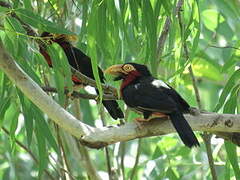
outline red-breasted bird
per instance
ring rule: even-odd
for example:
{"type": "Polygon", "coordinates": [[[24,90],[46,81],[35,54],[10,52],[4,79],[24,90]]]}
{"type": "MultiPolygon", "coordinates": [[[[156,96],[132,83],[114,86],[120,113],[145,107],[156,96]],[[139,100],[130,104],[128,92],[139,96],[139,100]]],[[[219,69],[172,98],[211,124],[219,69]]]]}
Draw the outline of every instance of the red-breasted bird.
{"type": "Polygon", "coordinates": [[[194,146],[199,146],[199,143],[190,126],[182,114],[189,112],[190,107],[186,101],[171,87],[167,84],[160,80],[154,78],[151,74],[147,67],[144,65],[133,63],[127,63],[125,64],[114,65],[105,70],[105,74],[106,73],[116,76],[114,80],[122,80],[120,91],[122,97],[127,106],[136,110],[139,112],[143,113],[144,119],[138,118],[135,120],[142,121],[148,121],[154,117],[158,116],[161,117],[164,115],[170,117],[172,123],[184,144],[190,148],[194,146]]]}
{"type": "MultiPolygon", "coordinates": [[[[92,68],[91,63],[91,59],[80,50],[72,45],[71,42],[76,41],[76,36],[74,35],[57,34],[52,34],[47,32],[43,32],[41,36],[47,42],[44,44],[40,45],[40,53],[43,55],[47,62],[50,67],[52,67],[52,62],[50,56],[46,50],[46,45],[54,42],[59,44],[63,49],[67,57],[69,64],[74,68],[79,71],[83,74],[90,78],[94,79],[93,71],[92,68]]],[[[111,117],[115,119],[121,118],[125,117],[117,102],[113,100],[103,100],[102,102],[104,106],[107,110],[111,116],[111,117]]],[[[72,76],[72,80],[75,85],[88,85],[86,84],[82,84],[80,78],[79,80],[76,76],[72,76]]],[[[102,83],[104,83],[105,80],[104,75],[102,70],[98,67],[99,76],[102,83]]],[[[98,92],[96,88],[97,94],[98,92]]]]}

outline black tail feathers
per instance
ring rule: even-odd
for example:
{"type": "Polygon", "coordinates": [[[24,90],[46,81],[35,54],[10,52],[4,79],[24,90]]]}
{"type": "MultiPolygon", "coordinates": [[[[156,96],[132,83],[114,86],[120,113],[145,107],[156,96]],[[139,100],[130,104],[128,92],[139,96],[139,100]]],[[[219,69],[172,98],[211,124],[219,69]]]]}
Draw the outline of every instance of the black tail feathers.
{"type": "Polygon", "coordinates": [[[102,101],[102,102],[104,106],[107,110],[113,119],[124,118],[124,115],[117,102],[113,100],[106,100],[102,101]]]}
{"type": "Polygon", "coordinates": [[[200,146],[198,141],[195,135],[192,130],[192,129],[186,120],[181,112],[177,111],[176,111],[174,112],[173,112],[169,115],[171,119],[172,123],[179,135],[184,144],[190,148],[194,146],[200,146]]]}

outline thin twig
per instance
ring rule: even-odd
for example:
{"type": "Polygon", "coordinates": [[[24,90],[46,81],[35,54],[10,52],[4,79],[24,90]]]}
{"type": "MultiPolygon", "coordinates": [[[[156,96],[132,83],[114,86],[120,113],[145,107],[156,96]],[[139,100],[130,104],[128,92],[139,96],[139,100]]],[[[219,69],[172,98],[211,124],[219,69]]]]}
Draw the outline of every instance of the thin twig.
{"type": "MultiPolygon", "coordinates": [[[[31,150],[26,147],[26,146],[16,139],[17,140],[15,140],[18,145],[27,152],[36,163],[39,164],[39,162],[37,158],[35,156],[31,151],[31,150]]],[[[48,172],[48,170],[44,169],[44,171],[50,179],[54,180],[55,178],[50,174],[52,173],[48,172]]],[[[10,136],[10,132],[4,127],[2,127],[2,130],[9,136],[10,136]]]]}
{"type": "MultiPolygon", "coordinates": [[[[215,169],[214,160],[212,155],[211,142],[211,134],[204,132],[203,134],[203,138],[206,148],[209,165],[211,171],[212,177],[213,180],[217,180],[216,170],[215,169]]],[[[200,98],[200,94],[197,86],[196,79],[193,72],[191,64],[188,69],[192,80],[192,82],[194,89],[196,99],[198,106],[198,107],[201,111],[202,107],[200,98]]],[[[181,14],[180,10],[179,12],[178,10],[179,27],[180,25],[181,36],[183,36],[184,29],[184,25],[182,21],[181,14]]],[[[189,59],[189,54],[186,43],[187,42],[183,41],[183,45],[185,55],[187,60],[189,59]]],[[[185,0],[179,0],[178,4],[179,4],[181,8],[185,0]]],[[[183,40],[183,38],[181,39],[183,40]]]]}
{"type": "MultiPolygon", "coordinates": [[[[98,88],[97,87],[97,85],[95,80],[88,77],[83,74],[72,67],[71,66],[71,70],[73,75],[78,77],[81,81],[81,83],[86,84],[90,86],[98,88]]],[[[104,84],[101,84],[102,88],[103,89],[105,93],[112,93],[114,95],[118,94],[117,93],[117,89],[112,86],[104,84]]]]}
{"type": "Polygon", "coordinates": [[[137,167],[139,162],[140,154],[141,150],[142,140],[143,139],[139,138],[138,143],[137,153],[136,156],[134,166],[132,170],[131,177],[130,175],[130,180],[133,180],[137,171],[137,167]]]}
{"type": "Polygon", "coordinates": [[[229,46],[219,46],[213,45],[209,45],[209,47],[220,48],[230,48],[238,50],[240,50],[240,48],[238,48],[233,46],[227,45],[229,46]]]}
{"type": "MultiPolygon", "coordinates": [[[[172,18],[168,17],[167,18],[164,25],[163,29],[158,40],[157,56],[157,58],[159,61],[160,63],[161,59],[160,59],[162,56],[163,52],[167,37],[169,33],[171,23],[171,19],[172,18]]],[[[173,13],[173,17],[175,17],[177,13],[178,14],[181,9],[181,3],[182,2],[178,1],[177,5],[173,13]]]]}
{"type": "MultiPolygon", "coordinates": [[[[63,168],[63,170],[66,163],[65,159],[63,146],[59,131],[59,128],[57,124],[54,124],[55,129],[57,136],[57,141],[59,146],[60,154],[60,160],[59,158],[60,163],[63,168]]],[[[66,175],[64,171],[61,171],[61,178],[64,178],[62,179],[66,180],[66,175]]]]}
{"type": "MultiPolygon", "coordinates": [[[[111,164],[111,159],[109,151],[109,149],[110,148],[106,147],[104,148],[106,157],[107,167],[109,178],[109,180],[114,180],[115,175],[114,173],[113,175],[114,171],[112,171],[111,164]]],[[[101,104],[100,111],[100,115],[103,127],[104,126],[106,126],[106,123],[104,109],[102,105],[101,104]]]]}
{"type": "MultiPolygon", "coordinates": [[[[74,90],[71,94],[71,97],[76,98],[88,99],[97,100],[99,96],[97,95],[92,94],[82,93],[75,91],[74,90]]],[[[115,96],[111,94],[103,94],[103,99],[106,100],[117,100],[120,99],[115,96]]],[[[57,89],[52,87],[44,86],[46,87],[42,87],[43,90],[47,92],[50,92],[57,93],[57,89]]],[[[66,88],[64,93],[67,95],[69,94],[69,92],[66,88]]]]}
{"type": "Polygon", "coordinates": [[[125,168],[124,164],[125,156],[126,142],[121,142],[120,145],[120,156],[121,160],[120,158],[121,162],[120,160],[120,166],[122,174],[123,180],[125,180],[125,168]]]}
{"type": "MultiPolygon", "coordinates": [[[[125,179],[125,168],[124,164],[125,154],[125,150],[126,142],[121,142],[119,146],[118,151],[119,152],[118,156],[120,156],[120,168],[119,168],[121,172],[119,173],[122,173],[123,180],[125,179]]],[[[124,125],[128,120],[129,115],[130,111],[129,107],[127,107],[124,114],[125,114],[124,120],[120,121],[120,125],[124,125]]],[[[118,165],[119,167],[119,162],[118,165]]]]}
{"type": "Polygon", "coordinates": [[[165,43],[170,29],[171,22],[170,17],[167,17],[167,18],[164,25],[163,29],[160,36],[158,40],[157,56],[157,58],[158,60],[161,56],[162,58],[162,55],[165,43]]]}

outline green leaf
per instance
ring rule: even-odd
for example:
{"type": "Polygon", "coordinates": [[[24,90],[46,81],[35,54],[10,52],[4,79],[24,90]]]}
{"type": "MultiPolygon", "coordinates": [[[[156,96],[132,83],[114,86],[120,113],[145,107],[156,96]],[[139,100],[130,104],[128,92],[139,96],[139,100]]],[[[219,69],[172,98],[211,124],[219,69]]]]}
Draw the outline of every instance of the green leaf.
{"type": "Polygon", "coordinates": [[[26,9],[32,9],[33,8],[31,4],[31,0],[23,0],[24,6],[26,9]]]}
{"type": "Polygon", "coordinates": [[[8,120],[11,120],[10,130],[10,134],[12,139],[15,139],[15,134],[18,124],[19,110],[14,111],[16,112],[12,112],[11,116],[10,114],[8,118],[10,119],[8,120]]]}
{"type": "Polygon", "coordinates": [[[217,10],[209,9],[205,10],[204,10],[201,15],[202,15],[202,18],[203,22],[208,29],[212,31],[216,31],[215,30],[218,24],[218,16],[219,14],[217,10]]]}
{"type": "Polygon", "coordinates": [[[233,114],[237,111],[235,111],[237,107],[237,100],[240,87],[240,84],[237,85],[232,89],[230,97],[226,102],[223,109],[223,113],[229,113],[233,114]]]}
{"type": "Polygon", "coordinates": [[[194,72],[195,75],[201,77],[207,77],[207,78],[215,81],[219,81],[223,79],[221,72],[220,73],[220,68],[217,67],[217,64],[214,64],[207,60],[199,58],[200,59],[194,59],[192,65],[194,72]]]}
{"type": "Polygon", "coordinates": [[[18,61],[18,65],[24,70],[24,72],[28,74],[33,80],[34,81],[38,84],[40,85],[41,83],[41,81],[39,77],[36,72],[36,70],[34,70],[29,62],[28,62],[23,59],[18,61]]]}
{"type": "Polygon", "coordinates": [[[10,106],[7,110],[5,114],[4,119],[8,121],[6,122],[10,122],[10,130],[9,132],[11,140],[11,150],[13,151],[15,148],[15,134],[17,127],[18,123],[18,119],[20,112],[20,110],[16,103],[16,102],[13,101],[10,106]]]}
{"type": "Polygon", "coordinates": [[[219,99],[218,103],[214,109],[214,112],[220,111],[219,110],[223,105],[225,103],[226,99],[229,94],[229,93],[232,89],[236,83],[239,79],[240,75],[240,69],[236,71],[231,75],[231,76],[227,82],[223,90],[219,99]]]}
{"type": "Polygon", "coordinates": [[[0,108],[0,127],[2,127],[4,119],[5,113],[6,113],[8,108],[9,108],[11,100],[11,98],[9,97],[5,97],[7,98],[1,99],[0,108]]]}
{"type": "Polygon", "coordinates": [[[152,160],[156,159],[163,155],[163,153],[159,147],[158,145],[155,149],[154,154],[153,152],[152,160]]]}
{"type": "Polygon", "coordinates": [[[28,24],[29,24],[34,27],[43,31],[51,32],[51,33],[68,34],[75,34],[71,32],[64,28],[59,26],[54,23],[47,20],[46,20],[40,16],[26,9],[16,9],[15,12],[21,19],[23,21],[28,24]]]}
{"type": "Polygon", "coordinates": [[[80,104],[82,116],[83,122],[89,125],[90,125],[94,126],[95,124],[94,122],[95,120],[93,116],[93,110],[94,110],[92,106],[90,104],[88,100],[80,100],[80,104]]]}
{"type": "Polygon", "coordinates": [[[228,73],[227,72],[230,68],[235,66],[236,62],[238,62],[239,59],[234,57],[231,57],[230,59],[225,62],[222,68],[222,72],[224,73],[228,73]]]}
{"type": "Polygon", "coordinates": [[[133,20],[132,21],[136,29],[138,29],[138,18],[139,20],[138,13],[138,2],[135,0],[129,0],[129,5],[131,13],[131,16],[133,20]]]}
{"type": "Polygon", "coordinates": [[[230,176],[231,178],[230,173],[230,164],[229,160],[226,160],[224,174],[224,180],[230,180],[230,176]]]}
{"type": "Polygon", "coordinates": [[[24,117],[24,121],[27,134],[27,140],[29,147],[32,141],[33,129],[33,122],[34,124],[33,118],[34,120],[33,116],[34,112],[32,110],[32,105],[33,105],[24,95],[19,89],[17,89],[18,97],[19,97],[22,108],[22,112],[24,117]]]}
{"type": "Polygon", "coordinates": [[[45,133],[41,127],[42,126],[36,126],[36,130],[35,132],[37,140],[37,144],[39,157],[39,164],[38,162],[39,168],[39,170],[38,174],[40,180],[42,175],[42,174],[45,168],[47,167],[48,157],[47,149],[46,144],[46,140],[44,136],[44,132],[45,133]]]}
{"type": "Polygon", "coordinates": [[[176,173],[175,173],[171,167],[170,166],[167,170],[166,175],[170,180],[179,180],[179,178],[178,178],[176,173]]]}
{"type": "Polygon", "coordinates": [[[96,38],[98,35],[95,26],[96,23],[97,25],[97,13],[96,15],[97,4],[93,4],[92,7],[92,12],[89,18],[88,25],[88,35],[87,40],[88,44],[89,52],[91,59],[91,63],[93,71],[94,77],[94,78],[96,82],[100,97],[100,102],[102,101],[103,89],[102,91],[101,81],[99,75],[98,68],[97,53],[97,49],[96,38]]]}
{"type": "Polygon", "coordinates": [[[227,154],[229,160],[232,167],[233,168],[236,179],[239,180],[240,178],[240,171],[238,163],[238,158],[236,150],[236,145],[235,145],[228,141],[225,141],[225,147],[227,154]]]}
{"type": "Polygon", "coordinates": [[[0,6],[0,15],[6,14],[9,10],[9,9],[2,6],[0,6]]]}
{"type": "Polygon", "coordinates": [[[32,104],[32,108],[34,113],[34,117],[36,120],[36,121],[35,125],[39,128],[41,129],[42,136],[44,136],[52,148],[59,154],[59,151],[58,146],[50,130],[48,125],[45,120],[42,113],[40,111],[36,106],[32,104]]]}
{"type": "Polygon", "coordinates": [[[165,10],[167,15],[170,16],[171,16],[171,7],[172,9],[171,5],[172,6],[170,2],[170,1],[167,0],[163,0],[162,3],[163,6],[165,10]]]}
{"type": "Polygon", "coordinates": [[[53,45],[48,46],[47,50],[51,58],[53,66],[54,76],[56,87],[58,91],[58,96],[59,102],[62,106],[66,103],[65,102],[66,97],[64,93],[65,87],[67,87],[69,91],[72,91],[72,82],[71,77],[72,75],[69,63],[68,62],[67,58],[62,48],[56,43],[52,44],[53,45]]]}
{"type": "Polygon", "coordinates": [[[4,45],[7,50],[14,56],[16,56],[18,51],[18,38],[15,33],[13,29],[12,28],[11,24],[9,24],[9,23],[5,18],[4,20],[4,26],[5,32],[1,32],[1,37],[4,45]]]}
{"type": "Polygon", "coordinates": [[[10,29],[14,32],[12,33],[16,33],[17,36],[17,33],[26,34],[26,30],[22,27],[21,23],[15,18],[11,17],[7,17],[6,20],[12,28],[10,29]]]}
{"type": "Polygon", "coordinates": [[[148,45],[147,58],[145,62],[148,60],[151,62],[151,66],[152,74],[155,75],[156,75],[157,72],[156,72],[157,60],[156,62],[157,56],[157,30],[156,26],[157,22],[157,19],[155,19],[152,6],[150,2],[151,1],[143,1],[142,10],[144,12],[142,17],[144,20],[147,32],[148,40],[148,45]]]}

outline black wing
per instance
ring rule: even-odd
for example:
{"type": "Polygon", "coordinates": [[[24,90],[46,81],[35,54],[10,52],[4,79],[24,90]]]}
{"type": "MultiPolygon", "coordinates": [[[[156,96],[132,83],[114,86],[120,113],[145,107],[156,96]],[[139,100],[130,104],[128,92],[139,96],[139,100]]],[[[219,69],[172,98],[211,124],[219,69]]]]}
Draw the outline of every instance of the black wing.
{"type": "MultiPolygon", "coordinates": [[[[79,49],[72,46],[68,46],[70,47],[65,48],[65,51],[67,58],[68,56],[69,64],[77,70],[84,74],[85,75],[93,79],[94,79],[93,71],[92,68],[91,61],[90,57],[89,57],[80,50],[79,49]]],[[[105,78],[104,79],[103,71],[98,67],[99,76],[102,83],[103,83],[105,78]]]]}
{"type": "Polygon", "coordinates": [[[141,111],[161,112],[166,113],[170,113],[176,110],[182,111],[187,105],[189,108],[188,104],[187,104],[176,91],[169,86],[159,86],[157,87],[152,84],[152,82],[157,79],[146,79],[137,83],[128,86],[124,89],[123,90],[123,96],[124,100],[128,106],[133,107],[141,111]],[[179,99],[184,101],[179,102],[179,99]]]}

